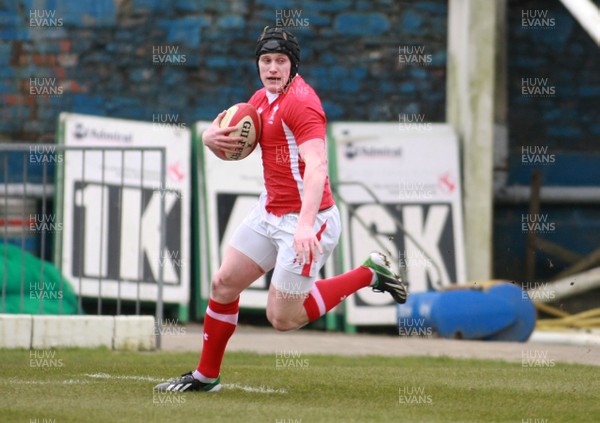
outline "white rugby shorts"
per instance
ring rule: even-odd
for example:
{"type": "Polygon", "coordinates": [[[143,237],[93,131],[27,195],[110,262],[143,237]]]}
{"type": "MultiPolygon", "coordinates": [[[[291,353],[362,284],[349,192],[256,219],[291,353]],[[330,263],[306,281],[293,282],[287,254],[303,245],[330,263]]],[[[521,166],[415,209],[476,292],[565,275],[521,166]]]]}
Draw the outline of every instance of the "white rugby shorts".
{"type": "Polygon", "coordinates": [[[296,252],[294,248],[294,235],[299,217],[299,213],[290,213],[279,217],[265,210],[266,194],[262,193],[258,202],[234,233],[230,241],[230,245],[253,260],[266,272],[274,269],[271,282],[278,291],[296,294],[308,293],[317,277],[319,272],[338,243],[341,231],[341,226],[339,212],[335,205],[318,213],[314,226],[314,230],[320,243],[323,253],[312,257],[312,262],[301,265],[296,262],[296,252]]]}

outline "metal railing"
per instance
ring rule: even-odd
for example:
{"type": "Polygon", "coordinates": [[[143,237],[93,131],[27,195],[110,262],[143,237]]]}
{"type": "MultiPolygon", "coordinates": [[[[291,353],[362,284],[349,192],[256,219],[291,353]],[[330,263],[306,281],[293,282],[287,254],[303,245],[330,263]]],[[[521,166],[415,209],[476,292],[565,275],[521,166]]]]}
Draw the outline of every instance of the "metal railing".
{"type": "MultiPolygon", "coordinates": [[[[85,236],[91,236],[84,231],[85,218],[80,214],[76,228],[74,214],[70,221],[63,221],[66,207],[77,207],[73,204],[64,204],[64,181],[66,165],[80,169],[79,179],[73,191],[73,203],[77,197],[84,206],[85,186],[99,187],[100,196],[99,203],[102,212],[109,207],[117,208],[116,218],[106,221],[104,213],[100,212],[98,256],[99,268],[95,280],[98,286],[96,301],[96,314],[107,314],[103,302],[103,284],[108,282],[102,269],[108,265],[103,262],[110,246],[105,244],[105,233],[111,230],[111,223],[121,227],[124,190],[139,189],[141,199],[144,189],[148,190],[146,155],[158,156],[158,172],[152,174],[155,185],[151,190],[171,191],[166,189],[166,152],[164,147],[73,146],[68,145],[11,143],[0,145],[0,160],[2,184],[0,188],[0,209],[0,223],[3,240],[3,248],[0,312],[6,313],[8,272],[8,241],[21,249],[19,283],[20,304],[18,312],[23,313],[25,300],[25,274],[33,270],[26,267],[26,250],[40,257],[39,283],[32,288],[30,281],[29,292],[33,288],[39,303],[39,314],[44,313],[44,299],[48,298],[45,283],[45,268],[48,264],[48,237],[54,232],[54,264],[60,275],[59,287],[52,287],[60,294],[51,299],[58,302],[58,314],[63,314],[64,289],[63,266],[64,225],[71,225],[68,231],[78,238],[76,245],[83,249],[85,236]],[[117,204],[109,204],[107,172],[112,174],[111,187],[118,192],[117,204]],[[139,155],[139,176],[136,184],[132,184],[131,159],[139,155]],[[86,171],[92,166],[99,170],[100,178],[86,178],[86,171]],[[54,212],[50,213],[50,199],[54,199],[54,212]],[[115,161],[108,161],[108,155],[120,157],[115,161]],[[35,247],[39,240],[39,249],[35,247]]],[[[114,315],[122,314],[124,301],[129,306],[134,302],[136,315],[141,314],[142,302],[149,303],[141,296],[144,256],[142,246],[141,209],[138,228],[127,228],[137,235],[138,252],[141,256],[138,261],[135,298],[123,298],[121,287],[124,282],[119,272],[116,279],[117,296],[106,297],[115,301],[114,315]]],[[[90,298],[93,304],[93,297],[83,292],[84,266],[84,251],[76,251],[73,246],[73,256],[77,255],[79,263],[73,263],[79,270],[77,280],[70,281],[77,296],[77,313],[83,313],[83,297],[90,298]]],[[[157,294],[154,300],[156,322],[163,322],[163,308],[164,262],[159,260],[156,278],[157,294]]],[[[159,252],[163,252],[166,245],[166,227],[165,196],[161,194],[159,217],[159,252]]],[[[160,349],[160,331],[155,331],[157,346],[160,349]]],[[[86,280],[90,280],[90,275],[85,275],[86,280]]]]}

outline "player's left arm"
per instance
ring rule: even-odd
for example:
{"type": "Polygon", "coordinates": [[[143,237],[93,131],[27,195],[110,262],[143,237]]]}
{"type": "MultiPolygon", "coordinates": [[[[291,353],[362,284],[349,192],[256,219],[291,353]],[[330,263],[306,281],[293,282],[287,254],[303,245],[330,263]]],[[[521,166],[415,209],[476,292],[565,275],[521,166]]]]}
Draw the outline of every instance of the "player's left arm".
{"type": "Polygon", "coordinates": [[[320,138],[316,138],[303,142],[299,147],[299,154],[305,165],[303,184],[303,200],[294,239],[294,245],[300,264],[309,261],[311,252],[315,255],[323,252],[314,230],[314,225],[321,203],[323,193],[328,172],[326,149],[326,145],[324,140],[320,138]]]}

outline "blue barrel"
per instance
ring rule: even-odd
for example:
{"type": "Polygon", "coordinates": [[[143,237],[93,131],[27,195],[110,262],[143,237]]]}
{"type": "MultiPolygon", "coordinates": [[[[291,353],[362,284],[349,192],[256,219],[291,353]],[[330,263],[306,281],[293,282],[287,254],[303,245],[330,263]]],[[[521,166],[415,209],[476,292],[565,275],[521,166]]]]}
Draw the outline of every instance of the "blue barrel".
{"type": "Polygon", "coordinates": [[[399,335],[410,336],[431,335],[433,330],[443,338],[514,341],[523,342],[528,339],[535,326],[535,309],[531,301],[520,288],[511,284],[498,284],[486,291],[475,289],[456,290],[444,292],[430,292],[411,294],[405,304],[397,306],[399,335]]]}

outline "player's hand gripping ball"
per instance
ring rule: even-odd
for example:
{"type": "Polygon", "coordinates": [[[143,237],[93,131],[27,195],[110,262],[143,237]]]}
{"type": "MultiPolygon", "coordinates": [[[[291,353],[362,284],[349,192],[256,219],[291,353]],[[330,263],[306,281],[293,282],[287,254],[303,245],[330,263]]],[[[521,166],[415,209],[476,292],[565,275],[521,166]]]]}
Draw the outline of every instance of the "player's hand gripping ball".
{"type": "Polygon", "coordinates": [[[228,109],[220,124],[221,128],[236,126],[238,129],[230,133],[229,136],[244,138],[238,142],[234,153],[225,153],[227,160],[240,160],[245,158],[255,149],[261,134],[261,120],[259,115],[254,106],[248,103],[238,103],[228,109]]]}

